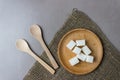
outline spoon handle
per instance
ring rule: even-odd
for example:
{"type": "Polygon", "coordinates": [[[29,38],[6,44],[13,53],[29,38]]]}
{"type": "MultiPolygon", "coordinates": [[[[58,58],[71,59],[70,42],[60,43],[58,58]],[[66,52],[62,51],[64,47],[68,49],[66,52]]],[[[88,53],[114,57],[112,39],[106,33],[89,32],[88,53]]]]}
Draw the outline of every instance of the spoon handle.
{"type": "Polygon", "coordinates": [[[39,57],[34,53],[31,51],[29,51],[29,54],[36,60],[45,68],[52,74],[56,73],[55,72],[55,70],[53,69],[45,62],[39,57]]]}
{"type": "Polygon", "coordinates": [[[51,53],[47,47],[42,37],[41,38],[39,41],[41,45],[45,51],[50,61],[54,68],[55,69],[57,69],[59,67],[57,63],[53,57],[51,53]]]}

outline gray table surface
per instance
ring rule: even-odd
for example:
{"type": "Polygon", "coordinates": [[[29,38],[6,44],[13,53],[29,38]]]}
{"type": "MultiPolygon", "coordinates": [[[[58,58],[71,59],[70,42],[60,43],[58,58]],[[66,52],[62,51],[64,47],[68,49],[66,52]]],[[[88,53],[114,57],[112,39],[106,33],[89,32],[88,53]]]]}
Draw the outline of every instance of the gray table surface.
{"type": "Polygon", "coordinates": [[[43,50],[41,46],[39,44],[30,34],[29,29],[31,25],[36,23],[41,25],[43,30],[45,40],[48,45],[56,32],[61,28],[64,23],[64,22],[68,17],[70,15],[73,8],[77,8],[82,11],[86,13],[92,19],[97,23],[110,40],[120,52],[120,0],[0,0],[0,38],[1,36],[0,45],[0,80],[22,80],[25,75],[32,66],[35,61],[32,57],[26,54],[21,52],[16,49],[15,44],[16,39],[23,38],[25,38],[29,43],[34,51],[38,54],[39,54],[44,51],[43,50]]]}

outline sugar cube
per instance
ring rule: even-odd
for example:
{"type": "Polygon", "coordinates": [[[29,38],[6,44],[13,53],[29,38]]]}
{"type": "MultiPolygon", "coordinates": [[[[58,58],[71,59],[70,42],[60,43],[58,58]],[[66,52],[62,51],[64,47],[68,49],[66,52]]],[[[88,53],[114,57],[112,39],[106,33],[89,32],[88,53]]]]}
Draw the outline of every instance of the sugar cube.
{"type": "Polygon", "coordinates": [[[88,47],[89,46],[84,46],[83,48],[82,46],[82,51],[87,55],[88,55],[92,52],[91,51],[88,47]]]}
{"type": "Polygon", "coordinates": [[[73,49],[73,47],[77,44],[72,40],[65,46],[71,50],[73,49]]]}
{"type": "Polygon", "coordinates": [[[84,46],[85,44],[85,40],[76,40],[77,47],[78,46],[84,46]]]}
{"type": "Polygon", "coordinates": [[[75,47],[72,52],[76,54],[80,54],[81,50],[79,47],[75,47]]]}
{"type": "Polygon", "coordinates": [[[93,63],[94,57],[89,55],[87,55],[86,60],[86,62],[93,63]]]}
{"type": "Polygon", "coordinates": [[[74,57],[70,59],[69,62],[71,65],[72,66],[77,65],[75,64],[79,63],[79,61],[77,57],[74,57]]]}
{"type": "Polygon", "coordinates": [[[76,57],[82,61],[85,61],[86,59],[86,55],[82,53],[81,53],[76,56],[76,57]]]}

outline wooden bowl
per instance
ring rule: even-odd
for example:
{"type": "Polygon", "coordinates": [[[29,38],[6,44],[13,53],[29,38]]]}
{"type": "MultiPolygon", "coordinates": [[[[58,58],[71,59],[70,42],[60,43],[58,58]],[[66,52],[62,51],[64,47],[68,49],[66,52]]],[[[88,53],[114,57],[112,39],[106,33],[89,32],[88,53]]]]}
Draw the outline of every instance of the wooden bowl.
{"type": "Polygon", "coordinates": [[[86,29],[78,28],[79,29],[75,29],[70,31],[63,36],[59,43],[58,48],[58,55],[60,62],[65,69],[74,74],[78,74],[81,75],[89,73],[96,69],[100,63],[102,59],[103,55],[103,50],[102,45],[100,40],[97,36],[96,34],[95,34],[91,31],[86,29]],[[70,65],[69,60],[70,59],[75,56],[76,56],[73,52],[66,47],[66,46],[69,42],[71,40],[82,40],[80,39],[85,39],[86,41],[86,45],[91,49],[92,53],[90,55],[94,56],[94,61],[93,63],[89,63],[80,61],[77,65],[73,66],[70,65]]]}

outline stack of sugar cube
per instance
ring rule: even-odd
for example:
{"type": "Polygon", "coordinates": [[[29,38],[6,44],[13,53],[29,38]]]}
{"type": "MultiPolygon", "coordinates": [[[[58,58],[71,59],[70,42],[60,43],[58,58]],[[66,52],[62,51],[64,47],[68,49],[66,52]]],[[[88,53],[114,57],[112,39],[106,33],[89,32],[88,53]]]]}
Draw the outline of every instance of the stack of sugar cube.
{"type": "Polygon", "coordinates": [[[75,54],[76,54],[76,56],[70,59],[69,62],[71,65],[72,66],[76,65],[77,64],[81,61],[84,61],[89,63],[93,63],[94,59],[94,57],[90,55],[92,52],[86,44],[86,41],[84,40],[78,40],[74,41],[72,40],[65,46],[70,50],[75,54]]]}

